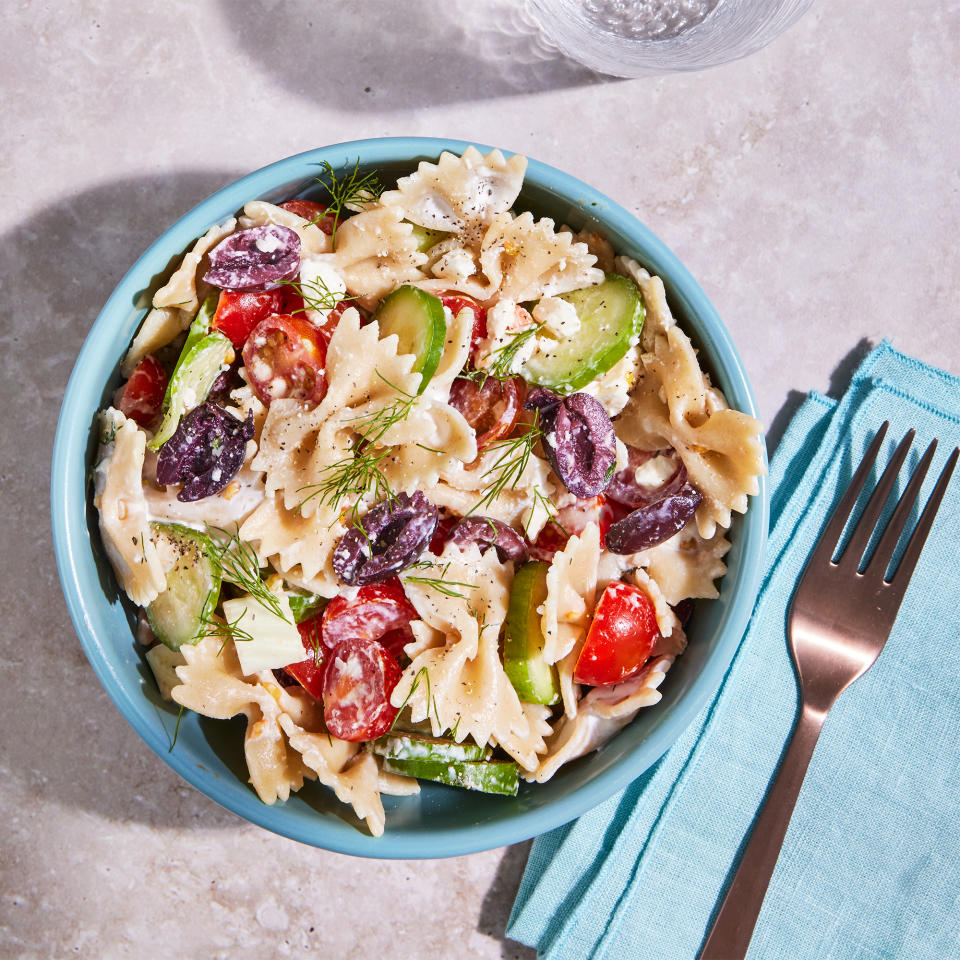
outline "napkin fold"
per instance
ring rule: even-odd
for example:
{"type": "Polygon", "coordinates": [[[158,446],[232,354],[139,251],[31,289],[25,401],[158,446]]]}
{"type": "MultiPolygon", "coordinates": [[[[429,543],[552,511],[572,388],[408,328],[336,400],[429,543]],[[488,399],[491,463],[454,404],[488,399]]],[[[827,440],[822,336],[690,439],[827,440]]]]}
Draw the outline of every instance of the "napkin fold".
{"type": "MultiPolygon", "coordinates": [[[[771,526],[764,581],[744,638],[718,693],[662,759],[629,787],[583,817],[535,840],[507,929],[507,936],[537,948],[543,960],[692,960],[702,946],[797,717],[799,696],[785,636],[786,609],[808,555],[880,423],[892,422],[875,477],[909,426],[918,432],[906,466],[913,467],[934,435],[941,441],[919,501],[922,507],[948,454],[960,441],[960,380],[899,353],[885,341],[867,356],[839,402],[813,392],[799,409],[771,461],[771,526]]],[[[843,694],[829,714],[810,766],[751,943],[748,957],[805,960],[899,958],[940,960],[960,956],[960,609],[960,476],[954,476],[888,642],[875,666],[843,694]]]]}

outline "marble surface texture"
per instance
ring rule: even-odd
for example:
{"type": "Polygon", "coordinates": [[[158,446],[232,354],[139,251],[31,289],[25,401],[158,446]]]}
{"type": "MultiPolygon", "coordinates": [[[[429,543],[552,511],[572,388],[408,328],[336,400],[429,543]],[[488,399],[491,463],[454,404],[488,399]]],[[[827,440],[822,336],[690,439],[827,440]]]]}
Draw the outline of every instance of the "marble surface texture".
{"type": "Polygon", "coordinates": [[[678,252],[713,300],[738,343],[774,441],[807,389],[837,390],[868,345],[887,335],[908,352],[960,374],[957,293],[960,288],[960,112],[960,5],[954,0],[819,2],[787,35],[746,61],[698,74],[626,81],[609,81],[544,51],[523,29],[511,3],[264,0],[67,0],[61,3],[16,1],[5,5],[0,44],[0,410],[0,555],[4,612],[0,655],[0,957],[211,958],[320,955],[339,958],[529,958],[534,954],[502,935],[525,858],[526,845],[435,863],[363,861],[310,849],[242,822],[180,781],[127,727],[89,669],[68,618],[54,567],[47,506],[49,458],[60,398],[81,342],[111,288],[155,235],[211,191],[266,162],[327,142],[386,135],[443,135],[499,144],[558,166],[623,202],[678,252]]]}

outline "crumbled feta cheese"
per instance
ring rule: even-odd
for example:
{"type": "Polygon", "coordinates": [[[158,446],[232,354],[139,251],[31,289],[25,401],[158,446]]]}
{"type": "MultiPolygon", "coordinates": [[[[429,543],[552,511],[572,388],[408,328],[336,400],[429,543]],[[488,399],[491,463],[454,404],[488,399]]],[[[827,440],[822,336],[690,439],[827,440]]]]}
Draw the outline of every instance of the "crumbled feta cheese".
{"type": "Polygon", "coordinates": [[[658,487],[670,479],[676,469],[676,463],[671,456],[657,455],[635,469],[635,479],[638,484],[650,487],[658,487]]]}
{"type": "Polygon", "coordinates": [[[577,334],[581,327],[581,322],[573,305],[569,302],[556,297],[542,297],[532,310],[534,320],[544,325],[546,331],[558,339],[567,339],[577,334]]]}
{"type": "Polygon", "coordinates": [[[333,254],[316,254],[303,257],[300,269],[300,284],[307,301],[306,318],[316,325],[323,325],[334,306],[346,293],[346,283],[332,263],[333,254]],[[332,305],[318,310],[309,306],[309,300],[328,302],[332,305]]]}
{"type": "Polygon", "coordinates": [[[456,282],[460,282],[469,278],[475,273],[477,268],[472,255],[468,250],[462,247],[457,247],[445,253],[436,260],[431,269],[434,276],[456,282]]]}
{"type": "Polygon", "coordinates": [[[618,472],[626,468],[629,462],[629,457],[626,445],[619,437],[615,437],[616,454],[615,467],[615,471],[618,472]]]}
{"type": "Polygon", "coordinates": [[[281,248],[283,244],[279,238],[270,233],[266,233],[256,239],[255,244],[256,248],[264,253],[271,253],[281,248]]]}
{"type": "Polygon", "coordinates": [[[488,337],[500,344],[504,343],[512,333],[516,333],[517,321],[516,301],[508,299],[500,299],[487,312],[487,325],[488,337]]]}
{"type": "MultiPolygon", "coordinates": [[[[519,309],[515,301],[508,299],[503,299],[494,304],[487,312],[487,324],[488,338],[482,342],[478,351],[477,366],[481,369],[489,367],[500,351],[510,343],[516,335],[532,324],[525,322],[529,315],[524,310],[519,309]]],[[[509,368],[506,372],[517,374],[537,349],[537,337],[529,336],[518,344],[510,359],[509,368]]]]}

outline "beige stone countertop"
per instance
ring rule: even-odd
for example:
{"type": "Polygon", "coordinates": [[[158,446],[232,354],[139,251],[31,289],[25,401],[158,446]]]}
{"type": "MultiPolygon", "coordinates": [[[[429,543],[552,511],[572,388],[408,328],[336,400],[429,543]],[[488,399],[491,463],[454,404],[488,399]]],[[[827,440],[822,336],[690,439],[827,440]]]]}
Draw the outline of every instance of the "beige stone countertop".
{"type": "Polygon", "coordinates": [[[86,661],[67,614],[54,565],[47,504],[49,459],[60,400],[78,349],[112,287],[157,234],[213,190],[268,162],[326,143],[387,135],[440,135],[495,144],[535,157],[581,178],[636,212],[684,261],[727,321],[753,381],[763,417],[778,437],[805,390],[838,391],[867,345],[887,336],[906,352],[960,374],[960,170],[960,7],[955,1],[821,0],[792,31],[747,61],[696,74],[615,82],[543,53],[520,27],[511,3],[264,0],[68,0],[6,3],[0,40],[2,127],[0,194],[0,376],[3,631],[0,646],[0,957],[209,958],[319,955],[334,958],[529,958],[533,952],[502,937],[526,855],[526,844],[441,862],[364,861],[308,848],[241,821],[181,781],[136,737],[103,691],[86,661]]]}

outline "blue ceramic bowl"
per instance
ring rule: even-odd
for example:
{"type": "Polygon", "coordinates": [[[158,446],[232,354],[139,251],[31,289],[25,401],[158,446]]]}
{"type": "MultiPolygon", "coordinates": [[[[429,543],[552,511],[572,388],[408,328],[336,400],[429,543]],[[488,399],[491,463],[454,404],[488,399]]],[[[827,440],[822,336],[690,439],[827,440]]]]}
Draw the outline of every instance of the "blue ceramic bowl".
{"type": "MultiPolygon", "coordinates": [[[[461,153],[466,142],[423,138],[393,138],[351,142],[317,149],[266,166],[217,192],[174,224],[139,258],[108,299],[80,353],[65,394],[55,441],[52,469],[52,522],[58,569],[71,616],[95,673],[124,716],[159,758],[206,795],[249,821],[304,843],[339,852],[379,858],[434,858],[465,854],[520,841],[569,821],[611,796],[651,766],[680,735],[718,687],[745,628],[759,587],[767,526],[767,503],[764,485],[745,516],[736,518],[719,601],[701,603],[691,624],[689,648],[670,671],[662,689],[663,702],[645,711],[602,749],[566,766],[545,785],[523,785],[517,798],[493,797],[425,784],[419,797],[385,799],[387,827],[384,837],[374,840],[327,789],[311,783],[285,803],[263,805],[248,784],[242,749],[243,720],[213,721],[185,712],[174,750],[170,750],[178,712],[158,698],[152,678],[133,640],[134,609],[119,592],[100,541],[86,478],[95,449],[92,422],[119,382],[119,361],[142,319],[150,285],[193,240],[256,197],[277,201],[307,195],[324,160],[336,169],[355,164],[380,170],[386,182],[445,150],[461,153]]],[[[701,352],[700,356],[733,407],[755,415],[755,403],[740,358],[717,312],[680,261],[633,215],[591,187],[545,164],[531,160],[518,206],[578,228],[592,226],[608,237],[616,251],[632,256],[663,278],[673,310],[701,352]]]]}

